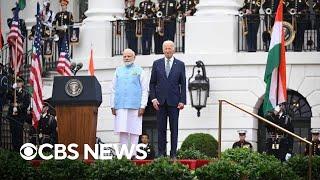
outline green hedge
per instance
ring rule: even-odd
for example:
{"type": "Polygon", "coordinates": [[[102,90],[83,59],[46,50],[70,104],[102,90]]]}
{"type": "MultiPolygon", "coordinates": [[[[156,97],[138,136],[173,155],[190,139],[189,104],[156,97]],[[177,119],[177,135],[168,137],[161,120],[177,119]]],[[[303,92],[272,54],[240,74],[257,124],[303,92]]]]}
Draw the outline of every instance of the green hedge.
{"type": "Polygon", "coordinates": [[[0,150],[0,179],[6,180],[9,179],[35,179],[38,177],[37,173],[33,167],[26,161],[21,158],[19,153],[7,151],[5,150],[0,150]]]}
{"type": "Polygon", "coordinates": [[[250,150],[237,148],[238,149],[234,149],[226,150],[222,155],[221,160],[216,163],[200,168],[196,170],[196,175],[202,177],[198,179],[230,179],[234,179],[265,180],[265,179],[272,180],[279,180],[277,179],[286,180],[294,180],[299,178],[292,169],[288,167],[283,164],[278,160],[272,156],[264,154],[260,154],[256,152],[251,152],[250,150]]]}
{"type": "Polygon", "coordinates": [[[196,133],[188,136],[183,142],[181,146],[180,150],[184,151],[187,150],[192,149],[200,151],[201,153],[209,157],[216,157],[217,155],[218,142],[217,141],[212,135],[203,133],[196,133]]]}
{"type": "Polygon", "coordinates": [[[199,180],[238,180],[243,179],[244,175],[243,171],[243,167],[242,167],[236,163],[229,161],[223,160],[221,160],[214,163],[210,163],[210,164],[201,168],[196,169],[195,174],[199,180]]]}
{"type": "Polygon", "coordinates": [[[89,173],[88,168],[89,166],[82,162],[83,161],[66,159],[64,160],[52,160],[44,161],[40,166],[38,170],[39,175],[40,179],[52,180],[61,179],[87,179],[87,174],[89,173]]]}
{"type": "MultiPolygon", "coordinates": [[[[45,161],[37,168],[33,168],[30,163],[22,159],[18,153],[11,152],[0,150],[0,179],[44,179],[48,180],[55,179],[110,179],[133,180],[137,179],[148,180],[171,180],[182,179],[190,180],[194,179],[205,180],[211,180],[218,179],[224,180],[235,179],[262,180],[266,179],[271,180],[295,180],[307,178],[308,158],[301,156],[294,156],[288,162],[282,163],[272,156],[261,154],[244,149],[231,149],[224,152],[221,159],[210,164],[197,169],[193,172],[182,164],[173,162],[166,158],[159,158],[150,164],[142,166],[137,166],[130,161],[125,159],[119,160],[114,160],[96,161],[90,165],[87,165],[81,161],[63,160],[53,160],[45,161]]],[[[315,156],[312,160],[313,179],[316,180],[320,179],[320,156],[315,156]]],[[[185,153],[184,156],[198,156],[200,151],[194,150],[190,150],[179,153],[185,153]]]]}
{"type": "MultiPolygon", "coordinates": [[[[309,160],[308,156],[302,156],[298,155],[291,158],[289,160],[287,164],[287,166],[291,168],[301,179],[307,179],[308,177],[308,160],[309,160]]],[[[318,180],[320,179],[320,156],[316,156],[312,158],[312,178],[318,180]]]]}
{"type": "Polygon", "coordinates": [[[143,166],[141,169],[141,175],[140,179],[151,180],[190,180],[194,179],[194,176],[188,168],[182,164],[173,162],[166,158],[159,158],[149,165],[143,166]]]}
{"type": "Polygon", "coordinates": [[[180,159],[194,159],[192,160],[199,159],[211,159],[203,153],[198,150],[191,148],[189,149],[183,150],[179,149],[177,153],[177,158],[180,159]]]}
{"type": "Polygon", "coordinates": [[[90,175],[90,179],[103,179],[118,180],[116,179],[124,180],[129,179],[133,180],[137,179],[138,180],[140,177],[140,169],[136,166],[130,161],[126,159],[120,159],[122,160],[114,159],[112,160],[103,160],[97,161],[91,165],[89,169],[90,175]]]}

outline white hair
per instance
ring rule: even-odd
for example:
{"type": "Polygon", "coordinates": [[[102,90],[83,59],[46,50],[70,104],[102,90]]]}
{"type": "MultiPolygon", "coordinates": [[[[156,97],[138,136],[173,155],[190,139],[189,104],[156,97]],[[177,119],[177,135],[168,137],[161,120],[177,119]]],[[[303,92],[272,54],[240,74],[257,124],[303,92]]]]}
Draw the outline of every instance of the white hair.
{"type": "Polygon", "coordinates": [[[135,52],[131,49],[128,48],[124,50],[123,53],[123,54],[126,53],[131,53],[135,58],[135,52]]]}
{"type": "Polygon", "coordinates": [[[165,45],[169,45],[172,46],[175,50],[175,45],[173,41],[169,40],[167,40],[163,42],[163,48],[165,45]]]}

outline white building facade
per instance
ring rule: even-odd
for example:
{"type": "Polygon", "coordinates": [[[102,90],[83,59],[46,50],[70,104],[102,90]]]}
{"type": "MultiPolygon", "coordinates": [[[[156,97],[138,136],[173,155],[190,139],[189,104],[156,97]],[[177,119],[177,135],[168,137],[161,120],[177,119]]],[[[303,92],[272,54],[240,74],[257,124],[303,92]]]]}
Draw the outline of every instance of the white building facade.
{"type": "MultiPolygon", "coordinates": [[[[267,52],[246,53],[237,51],[238,37],[237,27],[238,21],[234,15],[238,14],[238,9],[241,5],[241,0],[201,0],[196,15],[187,19],[186,30],[185,53],[177,53],[175,57],[185,62],[187,69],[186,73],[187,79],[191,76],[193,67],[198,60],[202,60],[206,66],[207,75],[210,80],[210,95],[207,107],[201,110],[201,117],[196,117],[196,110],[191,107],[189,93],[186,108],[180,112],[178,147],[189,134],[201,132],[210,134],[218,139],[218,100],[223,99],[231,101],[244,108],[257,114],[261,106],[265,90],[264,74],[267,57],[267,52]]],[[[111,143],[119,142],[118,136],[113,133],[114,123],[108,102],[109,102],[111,82],[116,67],[122,64],[122,56],[112,56],[112,27],[110,21],[115,20],[114,16],[123,16],[125,3],[120,0],[88,0],[88,9],[85,13],[87,17],[80,26],[80,44],[74,47],[73,62],[83,62],[84,68],[77,75],[87,75],[87,70],[91,44],[94,52],[95,75],[102,85],[103,101],[99,109],[97,134],[104,142],[111,143]]],[[[297,128],[303,136],[307,136],[309,128],[320,128],[320,52],[287,52],[287,88],[301,97],[311,111],[312,116],[297,121],[304,121],[303,128],[297,128]]],[[[248,131],[247,140],[251,142],[256,150],[264,142],[259,140],[260,133],[258,120],[227,105],[223,105],[222,150],[230,148],[234,142],[238,140],[237,130],[244,129],[248,131]]],[[[26,8],[20,15],[24,18],[29,29],[35,22],[36,0],[29,0],[26,8]]],[[[152,138],[156,143],[156,116],[151,110],[144,118],[144,128],[148,133],[152,133],[152,138]]],[[[160,55],[138,55],[135,62],[142,66],[146,72],[150,74],[153,61],[163,56],[160,55]]],[[[5,20],[12,15],[10,10],[14,3],[1,0],[2,24],[6,26],[5,20]]],[[[45,99],[51,97],[53,78],[44,78],[45,99]]],[[[79,8],[80,0],[72,0],[68,9],[79,16],[79,8]]],[[[58,1],[52,1],[52,9],[56,12],[60,11],[58,1]]],[[[2,32],[8,32],[8,27],[3,27],[2,32]]],[[[168,142],[170,140],[170,131],[168,126],[168,142]]],[[[170,141],[168,147],[170,150],[170,141]]]]}

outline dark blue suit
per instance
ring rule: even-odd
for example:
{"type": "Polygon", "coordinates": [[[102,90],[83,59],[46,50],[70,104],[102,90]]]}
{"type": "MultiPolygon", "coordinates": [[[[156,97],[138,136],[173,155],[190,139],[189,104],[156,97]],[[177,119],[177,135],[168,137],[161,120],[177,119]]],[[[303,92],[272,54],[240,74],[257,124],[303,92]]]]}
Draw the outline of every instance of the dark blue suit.
{"type": "Polygon", "coordinates": [[[165,60],[164,58],[157,60],[153,63],[151,78],[150,81],[150,100],[157,99],[160,104],[159,108],[161,108],[157,112],[158,141],[159,156],[160,155],[166,156],[166,141],[167,117],[169,117],[169,121],[171,134],[171,146],[170,157],[176,157],[177,144],[178,134],[178,122],[179,114],[178,103],[182,103],[186,104],[186,85],[185,66],[183,62],[177,59],[174,59],[168,78],[166,75],[165,68],[165,60]]]}

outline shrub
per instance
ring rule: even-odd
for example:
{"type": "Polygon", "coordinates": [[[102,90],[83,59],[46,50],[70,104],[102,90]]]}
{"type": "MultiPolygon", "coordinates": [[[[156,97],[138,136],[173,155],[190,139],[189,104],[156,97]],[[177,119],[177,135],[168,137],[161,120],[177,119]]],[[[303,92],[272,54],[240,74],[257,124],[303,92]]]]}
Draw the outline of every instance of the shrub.
{"type": "Polygon", "coordinates": [[[0,179],[36,179],[37,175],[35,170],[33,168],[30,163],[29,163],[23,159],[21,157],[18,153],[5,150],[0,150],[0,179]]]}
{"type": "Polygon", "coordinates": [[[141,167],[141,175],[142,175],[140,179],[153,180],[191,180],[195,177],[194,176],[188,168],[183,165],[182,164],[170,161],[168,158],[160,158],[155,160],[155,161],[148,165],[141,167]]]}
{"type": "MultiPolygon", "coordinates": [[[[289,159],[289,160],[286,165],[292,169],[299,177],[303,179],[307,179],[308,177],[308,160],[309,160],[308,156],[304,156],[298,155],[289,159]]],[[[318,156],[314,156],[312,159],[312,178],[315,179],[320,179],[320,157],[318,156]]]]}
{"type": "Polygon", "coordinates": [[[198,150],[205,155],[209,157],[216,157],[217,155],[217,151],[218,143],[214,137],[209,134],[200,133],[196,133],[188,136],[183,142],[180,149],[183,151],[190,149],[193,149],[198,150]]]}
{"type": "Polygon", "coordinates": [[[236,163],[229,161],[225,160],[221,160],[214,163],[210,163],[209,165],[196,169],[195,174],[199,180],[238,180],[242,179],[243,175],[243,168],[239,165],[236,163]]]}
{"type": "Polygon", "coordinates": [[[177,158],[180,159],[209,159],[209,157],[202,153],[198,150],[191,148],[190,149],[182,150],[178,150],[177,154],[177,158]]]}
{"type": "Polygon", "coordinates": [[[140,175],[140,172],[138,167],[130,161],[126,159],[120,159],[122,160],[114,159],[112,160],[103,160],[99,161],[99,160],[92,164],[91,165],[89,169],[90,179],[111,179],[115,180],[117,179],[124,180],[129,179],[127,180],[132,180],[139,179],[140,175]]]}
{"type": "Polygon", "coordinates": [[[222,155],[222,160],[230,161],[239,164],[243,168],[243,172],[247,177],[249,179],[261,179],[276,180],[280,179],[285,180],[291,180],[298,179],[298,177],[291,168],[288,167],[283,164],[277,159],[273,156],[262,154],[255,152],[251,152],[250,150],[241,148],[231,149],[225,151],[222,155]]]}
{"type": "Polygon", "coordinates": [[[41,179],[51,180],[52,179],[86,179],[87,175],[87,173],[88,165],[87,165],[81,161],[65,159],[66,160],[51,160],[43,161],[40,166],[39,168],[39,172],[41,179]]]}

